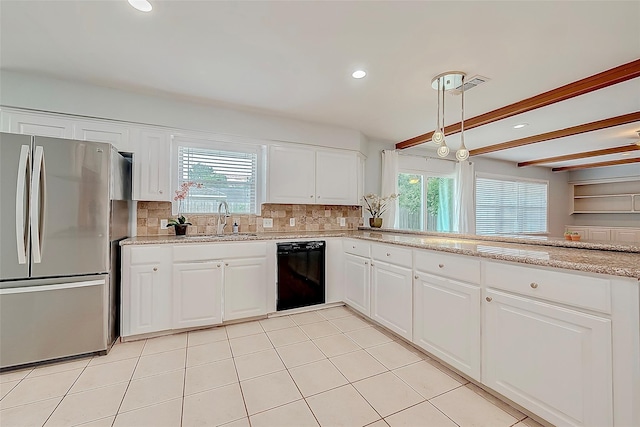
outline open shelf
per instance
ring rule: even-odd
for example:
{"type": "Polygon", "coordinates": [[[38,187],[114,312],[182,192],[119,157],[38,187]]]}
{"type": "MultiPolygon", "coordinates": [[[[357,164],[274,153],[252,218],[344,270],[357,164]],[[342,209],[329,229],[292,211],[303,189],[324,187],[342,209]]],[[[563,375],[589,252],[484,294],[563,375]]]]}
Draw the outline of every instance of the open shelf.
{"type": "Polygon", "coordinates": [[[571,183],[573,188],[573,209],[572,213],[640,213],[640,177],[634,178],[571,183]]]}

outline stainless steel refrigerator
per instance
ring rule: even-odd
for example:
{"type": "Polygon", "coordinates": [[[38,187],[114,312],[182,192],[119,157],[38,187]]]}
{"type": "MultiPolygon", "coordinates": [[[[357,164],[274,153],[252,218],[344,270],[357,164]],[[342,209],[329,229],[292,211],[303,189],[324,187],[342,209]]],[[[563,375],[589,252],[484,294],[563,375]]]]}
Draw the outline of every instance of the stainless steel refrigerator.
{"type": "Polygon", "coordinates": [[[130,164],[110,144],[13,134],[0,133],[0,369],[87,353],[106,352],[117,337],[119,286],[119,241],[128,235],[128,201],[130,197],[130,164]]]}

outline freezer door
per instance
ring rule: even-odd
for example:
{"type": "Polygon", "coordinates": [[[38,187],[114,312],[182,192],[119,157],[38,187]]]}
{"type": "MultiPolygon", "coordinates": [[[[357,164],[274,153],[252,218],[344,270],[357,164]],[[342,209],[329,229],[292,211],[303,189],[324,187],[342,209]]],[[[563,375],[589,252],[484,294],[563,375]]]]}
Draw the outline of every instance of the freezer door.
{"type": "Polygon", "coordinates": [[[36,278],[109,272],[109,192],[110,144],[39,137],[34,137],[33,168],[30,199],[30,211],[32,256],[31,277],[36,278]]]}
{"type": "Polygon", "coordinates": [[[31,136],[14,134],[0,133],[0,266],[0,280],[17,279],[29,277],[29,264],[30,260],[28,211],[31,168],[31,136]]]}

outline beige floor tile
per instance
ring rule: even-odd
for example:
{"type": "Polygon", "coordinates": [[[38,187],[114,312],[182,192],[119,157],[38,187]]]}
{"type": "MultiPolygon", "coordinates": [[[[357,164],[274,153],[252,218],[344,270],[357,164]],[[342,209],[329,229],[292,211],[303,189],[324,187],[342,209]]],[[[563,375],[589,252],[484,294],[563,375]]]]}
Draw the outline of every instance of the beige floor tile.
{"type": "Polygon", "coordinates": [[[273,348],[273,345],[265,333],[258,334],[235,338],[229,340],[233,356],[235,357],[257,352],[273,348]]]}
{"type": "Polygon", "coordinates": [[[326,319],[331,320],[329,319],[334,319],[348,316],[353,314],[349,309],[344,306],[335,307],[321,310],[317,311],[317,313],[326,319]]]}
{"type": "Polygon", "coordinates": [[[184,371],[175,371],[154,376],[131,381],[128,388],[119,412],[125,412],[151,405],[160,403],[181,397],[183,395],[184,371]]]}
{"type": "Polygon", "coordinates": [[[356,382],[352,384],[375,410],[383,417],[384,417],[407,408],[424,400],[424,398],[391,372],[387,372],[356,382]]]}
{"type": "Polygon", "coordinates": [[[351,331],[346,333],[346,335],[363,348],[371,347],[394,341],[390,337],[381,332],[377,329],[373,327],[351,331]]]}
{"type": "Polygon", "coordinates": [[[26,377],[29,378],[61,372],[77,369],[84,368],[88,365],[92,358],[91,357],[87,357],[81,359],[69,361],[55,363],[34,368],[32,372],[26,377]]]}
{"type": "Polygon", "coordinates": [[[115,416],[111,416],[104,418],[100,419],[81,424],[75,427],[110,427],[112,426],[115,419],[115,416]]]}
{"type": "Polygon", "coordinates": [[[473,383],[469,383],[464,386],[473,391],[509,414],[515,418],[520,421],[525,419],[526,415],[494,396],[484,390],[473,383]]]}
{"type": "Polygon", "coordinates": [[[286,369],[278,354],[273,348],[268,350],[259,352],[237,357],[234,360],[240,381],[260,376],[271,373],[280,371],[286,369]]]}
{"type": "Polygon", "coordinates": [[[24,369],[4,372],[0,374],[0,383],[16,381],[24,379],[34,368],[28,368],[24,369]]]}
{"type": "Polygon", "coordinates": [[[333,335],[313,340],[313,341],[327,357],[332,357],[359,350],[361,348],[351,339],[343,334],[339,335],[333,335]]]}
{"type": "Polygon", "coordinates": [[[327,358],[320,361],[300,366],[289,370],[290,373],[304,397],[306,397],[338,387],[349,383],[346,379],[340,372],[327,358]]]}
{"type": "Polygon", "coordinates": [[[76,370],[66,371],[38,377],[24,379],[5,396],[0,402],[0,409],[4,409],[65,395],[84,369],[74,369],[76,370]]]}
{"type": "Polygon", "coordinates": [[[148,339],[145,344],[142,356],[163,352],[186,348],[188,335],[187,333],[180,333],[171,335],[148,339]]]}
{"type": "Polygon", "coordinates": [[[227,359],[232,357],[229,341],[225,340],[216,342],[187,348],[187,361],[186,366],[189,367],[221,360],[227,359]]]}
{"type": "Polygon", "coordinates": [[[61,426],[71,426],[96,420],[116,414],[123,397],[127,388],[127,382],[91,390],[65,396],[45,425],[46,427],[61,426]]]}
{"type": "Polygon", "coordinates": [[[518,420],[471,390],[465,387],[460,387],[429,400],[431,403],[456,423],[462,427],[470,426],[479,427],[485,426],[490,427],[512,426],[518,420]]]}
{"type": "Polygon", "coordinates": [[[259,321],[263,329],[267,332],[282,329],[289,328],[297,325],[293,322],[289,316],[281,316],[279,317],[274,317],[262,320],[259,321]]]}
{"type": "Polygon", "coordinates": [[[366,351],[368,352],[389,369],[394,369],[423,360],[422,357],[418,351],[414,349],[410,349],[396,342],[390,342],[379,346],[367,348],[366,351]]]}
{"type": "Polygon", "coordinates": [[[223,425],[220,427],[251,427],[249,421],[248,416],[247,418],[243,418],[223,425]]]}
{"type": "Polygon", "coordinates": [[[458,382],[462,384],[468,384],[469,382],[468,380],[457,373],[448,367],[436,360],[425,356],[425,362],[426,362],[437,369],[449,376],[458,382]]]}
{"type": "Polygon", "coordinates": [[[312,312],[308,312],[291,315],[290,317],[298,326],[313,323],[320,322],[326,320],[325,318],[319,315],[314,311],[310,311],[312,312]]]}
{"type": "Polygon", "coordinates": [[[107,355],[103,356],[96,356],[90,361],[88,366],[92,366],[131,358],[136,358],[140,356],[147,340],[136,341],[123,343],[119,342],[114,345],[107,355]]]}
{"type": "Polygon", "coordinates": [[[356,316],[347,316],[349,317],[344,317],[333,319],[330,322],[335,326],[342,332],[347,332],[365,328],[373,326],[367,322],[356,316]]]}
{"type": "Polygon", "coordinates": [[[138,359],[125,359],[120,361],[88,367],[84,370],[69,392],[74,393],[124,382],[130,381],[136,366],[138,359]]]}
{"type": "Polygon", "coordinates": [[[0,383],[0,399],[1,399],[20,383],[20,380],[15,381],[0,383]]]}
{"type": "Polygon", "coordinates": [[[238,382],[238,378],[236,372],[233,359],[228,359],[220,361],[188,368],[187,367],[185,382],[185,395],[193,394],[205,391],[211,389],[238,382]]]}
{"type": "Polygon", "coordinates": [[[462,384],[425,361],[420,362],[405,366],[392,371],[425,398],[430,399],[436,396],[461,386],[462,384]]]}
{"type": "Polygon", "coordinates": [[[391,427],[413,427],[418,426],[441,427],[456,427],[456,424],[447,417],[441,412],[428,402],[424,402],[387,417],[385,420],[391,427]]]}
{"type": "Polygon", "coordinates": [[[269,338],[273,344],[274,347],[280,347],[292,344],[309,340],[309,338],[299,327],[295,326],[294,327],[267,332],[269,338]]]}
{"type": "Polygon", "coordinates": [[[304,400],[300,400],[263,412],[251,416],[250,419],[252,427],[317,427],[319,426],[313,414],[304,400]]]}
{"type": "Polygon", "coordinates": [[[389,424],[383,420],[382,419],[367,425],[366,427],[389,427],[389,424]]]}
{"type": "Polygon", "coordinates": [[[143,356],[139,359],[133,375],[133,379],[137,379],[185,368],[186,364],[186,348],[181,348],[181,349],[165,352],[153,354],[147,356],[143,356]]]}
{"type": "Polygon", "coordinates": [[[343,427],[363,426],[371,423],[381,418],[376,412],[356,390],[352,385],[346,385],[339,388],[328,391],[308,398],[307,401],[312,411],[322,426],[343,427]]]}
{"type": "Polygon", "coordinates": [[[249,416],[266,410],[271,409],[302,398],[300,393],[287,371],[282,371],[240,382],[245,402],[249,416]]]}
{"type": "Polygon", "coordinates": [[[342,333],[328,321],[322,321],[324,322],[313,323],[300,326],[302,330],[310,339],[315,339],[338,334],[342,333]]]}
{"type": "Polygon", "coordinates": [[[207,329],[188,332],[188,346],[200,345],[224,340],[228,339],[226,329],[224,326],[207,329]]]}
{"type": "Polygon", "coordinates": [[[367,352],[363,350],[358,351],[342,355],[329,359],[351,383],[372,376],[385,372],[387,369],[367,352]]]}
{"type": "Polygon", "coordinates": [[[172,400],[156,405],[146,407],[128,412],[120,413],[117,416],[113,427],[175,427],[181,425],[182,409],[182,398],[172,400]]]}
{"type": "Polygon", "coordinates": [[[259,321],[254,321],[252,322],[242,323],[230,325],[226,326],[227,334],[229,339],[242,337],[245,336],[257,334],[264,333],[264,331],[259,321]]]}
{"type": "Polygon", "coordinates": [[[182,426],[216,426],[232,422],[237,420],[246,419],[247,415],[241,391],[239,384],[232,384],[189,396],[184,397],[182,426]]]}
{"type": "Polygon", "coordinates": [[[313,362],[327,358],[312,341],[306,341],[300,343],[278,348],[276,350],[287,368],[290,368],[313,362]]]}
{"type": "Polygon", "coordinates": [[[0,411],[0,424],[4,427],[41,427],[53,412],[62,399],[62,397],[56,397],[56,398],[44,400],[3,410],[0,411]]]}

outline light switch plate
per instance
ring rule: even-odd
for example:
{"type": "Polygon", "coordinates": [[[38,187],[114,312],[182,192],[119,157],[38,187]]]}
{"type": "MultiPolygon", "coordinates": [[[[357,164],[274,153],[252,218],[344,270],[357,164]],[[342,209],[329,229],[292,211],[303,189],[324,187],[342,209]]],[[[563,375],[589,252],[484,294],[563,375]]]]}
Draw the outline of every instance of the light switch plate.
{"type": "Polygon", "coordinates": [[[271,218],[263,218],[263,228],[272,228],[273,226],[273,219],[271,218]]]}
{"type": "Polygon", "coordinates": [[[341,227],[347,226],[346,225],[346,218],[342,217],[340,218],[339,219],[339,223],[341,227]]]}
{"type": "Polygon", "coordinates": [[[160,222],[160,226],[162,229],[167,228],[168,222],[169,221],[165,219],[161,219],[160,222]]]}
{"type": "Polygon", "coordinates": [[[290,218],[290,226],[295,226],[295,218],[290,218]]]}

